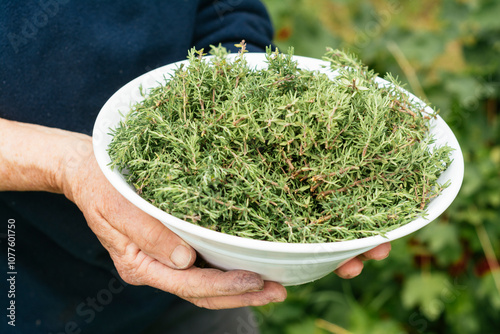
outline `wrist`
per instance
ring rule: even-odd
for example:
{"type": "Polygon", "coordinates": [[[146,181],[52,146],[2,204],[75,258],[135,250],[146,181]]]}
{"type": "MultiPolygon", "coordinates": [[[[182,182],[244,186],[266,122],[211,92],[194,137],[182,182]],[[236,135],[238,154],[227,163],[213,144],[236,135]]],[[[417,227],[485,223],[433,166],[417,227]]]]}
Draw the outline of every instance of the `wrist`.
{"type": "Polygon", "coordinates": [[[76,196],[80,191],[80,187],[85,185],[87,177],[88,170],[94,168],[94,157],[91,137],[89,136],[77,134],[77,135],[67,139],[66,145],[63,150],[65,154],[59,162],[59,164],[55,179],[58,188],[67,198],[76,203],[77,201],[76,196]]]}
{"type": "Polygon", "coordinates": [[[91,140],[89,136],[49,127],[0,119],[0,165],[0,191],[45,191],[57,193],[64,193],[67,188],[65,181],[69,168],[76,167],[80,159],[92,152],[91,140]]]}

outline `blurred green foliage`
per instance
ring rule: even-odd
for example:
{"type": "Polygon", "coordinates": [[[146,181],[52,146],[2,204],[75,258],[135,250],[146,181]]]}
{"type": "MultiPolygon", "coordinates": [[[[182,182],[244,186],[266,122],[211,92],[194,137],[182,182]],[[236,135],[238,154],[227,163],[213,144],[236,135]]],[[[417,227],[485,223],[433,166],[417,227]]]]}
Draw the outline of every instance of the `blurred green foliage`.
{"type": "Polygon", "coordinates": [[[349,50],[356,53],[368,65],[382,75],[389,71],[406,84],[406,88],[440,110],[442,116],[458,137],[465,159],[465,179],[459,195],[452,205],[439,219],[418,232],[394,242],[390,257],[380,262],[367,262],[362,275],[350,280],[342,280],[333,274],[310,284],[288,288],[289,296],[286,302],[259,308],[258,319],[264,333],[357,333],[455,333],[459,334],[497,333],[500,322],[500,270],[498,262],[500,255],[500,125],[499,108],[500,86],[500,0],[429,0],[413,1],[391,0],[265,0],[276,29],[275,44],[284,51],[292,45],[297,55],[321,57],[327,46],[349,50]]]}

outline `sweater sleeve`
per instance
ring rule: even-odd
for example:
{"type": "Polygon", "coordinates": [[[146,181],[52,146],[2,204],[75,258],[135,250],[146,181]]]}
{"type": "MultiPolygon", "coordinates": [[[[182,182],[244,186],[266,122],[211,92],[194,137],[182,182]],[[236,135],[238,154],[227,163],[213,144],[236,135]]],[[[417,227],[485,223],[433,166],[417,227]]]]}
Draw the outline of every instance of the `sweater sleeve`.
{"type": "Polygon", "coordinates": [[[221,44],[229,50],[234,51],[238,50],[233,46],[242,40],[246,41],[248,51],[253,52],[264,52],[266,47],[272,45],[273,32],[273,28],[267,11],[264,5],[258,0],[202,0],[200,2],[197,14],[193,39],[194,46],[198,49],[204,48],[206,51],[213,45],[221,44]]]}

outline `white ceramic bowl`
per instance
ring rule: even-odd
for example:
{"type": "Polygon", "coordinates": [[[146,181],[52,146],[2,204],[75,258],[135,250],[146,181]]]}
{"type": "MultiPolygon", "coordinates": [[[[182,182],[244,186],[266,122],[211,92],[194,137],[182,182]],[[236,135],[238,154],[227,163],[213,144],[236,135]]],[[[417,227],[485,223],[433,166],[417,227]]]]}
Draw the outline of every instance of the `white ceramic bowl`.
{"type": "MultiPolygon", "coordinates": [[[[403,237],[425,226],[438,217],[452,202],[458,193],[463,179],[464,171],[463,157],[457,140],[448,125],[439,117],[432,121],[432,132],[436,138],[436,146],[448,145],[454,148],[452,156],[453,162],[437,181],[443,183],[450,179],[451,184],[438,196],[428,204],[426,218],[421,217],[386,234],[386,237],[376,236],[348,241],[314,244],[290,244],[255,240],[228,235],[201,227],[172,216],[154,206],[140,197],[119,172],[109,168],[110,158],[106,150],[111,140],[110,129],[115,127],[133,104],[143,99],[139,92],[139,86],[146,90],[157,86],[172,74],[174,69],[185,61],[180,61],[151,71],[131,81],[115,93],[102,108],[96,120],[93,132],[93,144],[97,161],[104,174],[113,186],[128,200],[144,211],[157,219],[191,245],[211,265],[225,270],[242,269],[260,273],[264,279],[280,282],[285,285],[297,285],[316,280],[328,274],[350,259],[383,243],[403,237]]],[[[317,59],[295,56],[301,68],[329,72],[323,67],[329,63],[317,59]]],[[[265,66],[263,53],[247,53],[246,58],[250,66],[257,68],[265,66]]],[[[380,84],[388,83],[380,78],[380,84]]],[[[408,93],[411,98],[417,98],[408,93]]]]}

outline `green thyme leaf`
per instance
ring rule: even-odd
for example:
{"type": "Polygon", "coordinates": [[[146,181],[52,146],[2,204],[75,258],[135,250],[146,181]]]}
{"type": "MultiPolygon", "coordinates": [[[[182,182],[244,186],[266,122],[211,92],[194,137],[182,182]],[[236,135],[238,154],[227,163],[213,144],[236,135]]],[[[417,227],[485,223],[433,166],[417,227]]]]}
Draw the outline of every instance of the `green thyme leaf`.
{"type": "Polygon", "coordinates": [[[424,214],[425,205],[446,187],[435,182],[450,163],[450,147],[428,148],[434,139],[429,136],[428,122],[437,112],[430,115],[423,112],[424,106],[414,102],[399,88],[399,83],[391,76],[386,77],[391,84],[383,86],[376,82],[377,75],[353,56],[338,50],[328,50],[324,56],[337,76],[332,80],[324,73],[300,69],[291,50],[286,54],[267,49],[267,68],[258,71],[249,67],[244,57],[245,47],[242,41],[240,54],[232,61],[223,47],[212,47],[209,57],[194,49],[189,52],[187,65],[179,68],[163,84],[144,93],[145,99],[133,107],[116,129],[112,130],[113,139],[109,147],[112,167],[125,171],[127,180],[143,198],[172,215],[210,229],[242,237],[272,241],[298,243],[331,242],[384,234],[424,214]]]}

